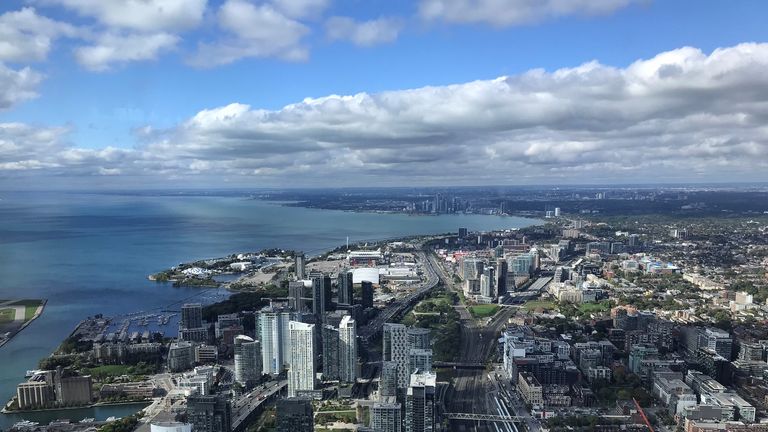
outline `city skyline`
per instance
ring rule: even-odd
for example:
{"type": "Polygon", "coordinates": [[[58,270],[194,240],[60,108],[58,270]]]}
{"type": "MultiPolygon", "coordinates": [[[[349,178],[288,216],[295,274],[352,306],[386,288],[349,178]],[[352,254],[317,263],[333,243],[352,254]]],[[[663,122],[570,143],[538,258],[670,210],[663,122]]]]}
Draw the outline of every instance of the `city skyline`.
{"type": "Polygon", "coordinates": [[[0,9],[0,144],[0,184],[7,189],[49,189],[191,187],[282,187],[378,185],[385,186],[677,183],[716,181],[765,181],[767,144],[764,126],[766,77],[760,72],[768,63],[768,47],[760,17],[767,6],[756,2],[700,7],[694,2],[611,0],[592,2],[471,2],[459,0],[349,4],[327,0],[191,1],[155,0],[130,4],[121,1],[43,0],[6,2],[0,9]]]}

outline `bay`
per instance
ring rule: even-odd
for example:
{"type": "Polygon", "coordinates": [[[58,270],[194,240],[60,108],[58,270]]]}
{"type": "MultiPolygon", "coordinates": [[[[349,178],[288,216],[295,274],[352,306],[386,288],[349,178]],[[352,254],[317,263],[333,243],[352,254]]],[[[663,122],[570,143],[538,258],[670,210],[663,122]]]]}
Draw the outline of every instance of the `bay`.
{"type": "MultiPolygon", "coordinates": [[[[110,316],[169,307],[193,298],[209,302],[229,295],[221,290],[208,291],[192,288],[178,288],[148,281],[147,275],[182,262],[268,248],[303,250],[312,256],[345,243],[347,237],[353,242],[419,234],[455,232],[461,227],[476,230],[517,228],[539,223],[532,219],[479,215],[410,216],[401,214],[360,213],[290,207],[240,196],[155,195],[144,193],[105,194],[101,193],[3,192],[0,196],[0,299],[43,298],[48,300],[44,314],[0,349],[0,394],[3,403],[15,393],[15,385],[24,380],[24,371],[35,368],[39,359],[51,353],[82,319],[99,313],[110,316]]],[[[113,412],[106,408],[77,412],[84,417],[103,418],[112,415],[124,415],[125,408],[113,412]]],[[[0,428],[5,429],[20,417],[2,415],[0,419],[0,428]]]]}

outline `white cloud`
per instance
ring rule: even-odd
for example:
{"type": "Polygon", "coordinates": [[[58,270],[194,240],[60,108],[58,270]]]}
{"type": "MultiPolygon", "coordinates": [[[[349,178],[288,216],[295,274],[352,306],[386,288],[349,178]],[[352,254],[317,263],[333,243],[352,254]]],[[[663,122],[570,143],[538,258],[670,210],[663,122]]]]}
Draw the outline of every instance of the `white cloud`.
{"type": "Polygon", "coordinates": [[[402,21],[395,18],[386,18],[384,17],[372,20],[358,22],[350,17],[330,17],[326,23],[326,33],[329,39],[334,40],[347,40],[359,46],[372,46],[378,44],[391,42],[397,39],[399,33],[402,29],[402,21]]]}
{"type": "Polygon", "coordinates": [[[0,176],[5,175],[15,176],[24,171],[44,172],[49,175],[76,176],[105,175],[114,176],[121,172],[120,165],[128,165],[142,156],[138,151],[108,147],[103,149],[88,149],[73,147],[66,139],[71,130],[63,127],[37,127],[22,123],[0,123],[0,176]]]}
{"type": "Polygon", "coordinates": [[[8,109],[16,104],[37,97],[37,88],[43,78],[41,74],[27,67],[20,70],[15,70],[7,67],[0,63],[0,110],[8,109]]]}
{"type": "MultiPolygon", "coordinates": [[[[554,71],[534,70],[518,75],[458,84],[367,94],[310,98],[277,110],[261,110],[240,103],[204,110],[172,129],[140,128],[142,146],[130,151],[68,148],[20,157],[5,156],[0,162],[17,170],[38,166],[35,172],[48,172],[41,164],[55,165],[60,172],[130,176],[206,178],[211,185],[224,178],[245,185],[257,178],[261,185],[322,185],[332,180],[335,185],[359,185],[361,180],[393,184],[481,184],[516,183],[684,181],[691,180],[768,180],[768,57],[768,44],[743,44],[706,54],[694,48],[681,48],[620,68],[593,62],[554,71]]],[[[0,155],[19,153],[2,150],[0,155]]]]}
{"type": "Polygon", "coordinates": [[[454,23],[488,23],[495,26],[510,26],[527,24],[568,15],[597,15],[610,13],[640,0],[421,0],[419,7],[419,12],[422,17],[429,20],[441,20],[454,23]]]}
{"type": "Polygon", "coordinates": [[[303,24],[286,16],[269,4],[256,5],[245,0],[227,0],[218,11],[218,22],[221,28],[228,32],[230,36],[225,36],[212,43],[199,44],[198,51],[190,61],[193,65],[207,67],[230,63],[243,58],[254,57],[274,57],[293,61],[306,59],[309,51],[302,43],[302,38],[309,32],[309,28],[303,24]]]}
{"type": "Polygon", "coordinates": [[[54,40],[60,37],[74,37],[82,33],[79,29],[69,24],[53,20],[38,14],[34,8],[27,7],[16,11],[10,11],[0,15],[0,61],[13,62],[42,61],[47,57],[54,40]]]}
{"type": "Polygon", "coordinates": [[[83,67],[95,71],[105,71],[115,64],[156,59],[160,53],[173,49],[180,40],[178,36],[166,33],[148,34],[130,34],[126,35],[111,33],[106,33],[99,36],[92,44],[79,47],[75,49],[75,57],[83,67]]]}
{"type": "Polygon", "coordinates": [[[100,23],[109,28],[119,28],[144,32],[160,33],[186,30],[196,27],[201,23],[207,4],[207,0],[31,0],[37,3],[51,5],[59,5],[72,10],[83,16],[94,18],[100,23]]]}

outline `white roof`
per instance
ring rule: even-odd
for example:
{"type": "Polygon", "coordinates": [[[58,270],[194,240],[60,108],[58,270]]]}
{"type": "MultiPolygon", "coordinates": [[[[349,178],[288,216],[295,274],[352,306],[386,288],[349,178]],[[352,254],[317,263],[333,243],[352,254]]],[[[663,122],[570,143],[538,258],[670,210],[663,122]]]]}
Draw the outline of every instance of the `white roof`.
{"type": "Polygon", "coordinates": [[[353,283],[356,284],[364,282],[362,281],[367,281],[377,285],[379,284],[379,268],[358,268],[353,270],[353,283]]]}

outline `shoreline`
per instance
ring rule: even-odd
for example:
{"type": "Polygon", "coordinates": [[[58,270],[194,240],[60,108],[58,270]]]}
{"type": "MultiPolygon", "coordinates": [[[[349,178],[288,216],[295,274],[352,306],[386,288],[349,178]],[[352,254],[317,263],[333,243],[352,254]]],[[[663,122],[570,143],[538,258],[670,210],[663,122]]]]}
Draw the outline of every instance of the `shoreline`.
{"type": "Polygon", "coordinates": [[[6,344],[13,340],[17,335],[38,318],[42,315],[44,311],[47,304],[48,299],[41,299],[41,303],[36,312],[31,319],[25,322],[6,339],[0,342],[0,349],[6,344]]]}
{"type": "Polygon", "coordinates": [[[8,410],[4,407],[0,412],[5,415],[40,413],[59,411],[66,411],[104,407],[145,404],[148,405],[152,403],[153,399],[144,399],[144,400],[117,402],[112,402],[104,403],[98,402],[87,405],[68,407],[62,407],[48,408],[29,410],[8,410]]]}

